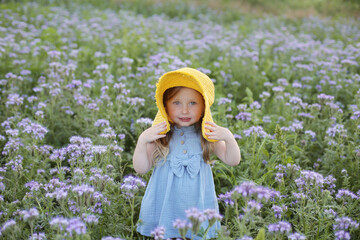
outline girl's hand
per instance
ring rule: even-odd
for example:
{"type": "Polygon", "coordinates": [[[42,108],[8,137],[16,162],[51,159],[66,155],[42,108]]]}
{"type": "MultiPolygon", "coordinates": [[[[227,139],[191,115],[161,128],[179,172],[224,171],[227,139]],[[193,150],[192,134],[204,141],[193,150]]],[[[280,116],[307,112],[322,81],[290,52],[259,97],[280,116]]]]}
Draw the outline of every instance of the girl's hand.
{"type": "Polygon", "coordinates": [[[166,130],[166,123],[165,121],[161,123],[160,123],[149,128],[143,131],[143,133],[139,136],[139,140],[140,140],[146,143],[149,143],[166,136],[165,134],[159,134],[162,132],[166,130]]]}
{"type": "Polygon", "coordinates": [[[216,125],[215,123],[206,121],[205,124],[205,128],[210,130],[212,132],[207,132],[205,133],[209,139],[220,140],[222,140],[226,142],[232,139],[233,137],[233,133],[232,135],[231,131],[226,128],[216,125]]]}
{"type": "Polygon", "coordinates": [[[204,122],[206,123],[205,128],[210,130],[211,132],[204,133],[209,137],[207,138],[211,139],[220,140],[214,144],[214,152],[217,157],[222,161],[227,164],[231,166],[235,166],[239,164],[240,163],[241,155],[239,147],[233,135],[229,129],[222,127],[219,126],[214,123],[210,122],[204,122]]]}

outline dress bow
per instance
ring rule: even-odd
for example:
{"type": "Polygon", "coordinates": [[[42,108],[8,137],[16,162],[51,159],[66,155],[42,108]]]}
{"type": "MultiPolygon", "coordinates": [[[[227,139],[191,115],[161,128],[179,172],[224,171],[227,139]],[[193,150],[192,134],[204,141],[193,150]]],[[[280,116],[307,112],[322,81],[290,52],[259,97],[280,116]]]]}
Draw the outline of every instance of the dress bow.
{"type": "Polygon", "coordinates": [[[198,155],[190,155],[185,158],[175,157],[170,161],[170,166],[174,174],[178,177],[182,177],[184,173],[184,171],[187,171],[191,178],[194,178],[198,173],[200,169],[200,166],[201,156],[197,154],[198,155]]]}

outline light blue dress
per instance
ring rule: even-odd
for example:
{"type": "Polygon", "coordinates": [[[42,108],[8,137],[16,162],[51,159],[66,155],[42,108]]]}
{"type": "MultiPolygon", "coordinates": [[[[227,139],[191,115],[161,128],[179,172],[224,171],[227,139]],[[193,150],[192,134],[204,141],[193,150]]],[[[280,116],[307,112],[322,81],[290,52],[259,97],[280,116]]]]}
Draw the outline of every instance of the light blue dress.
{"type": "MultiPolygon", "coordinates": [[[[144,196],[142,201],[137,231],[145,236],[151,236],[151,231],[160,226],[165,227],[165,238],[173,238],[180,237],[178,230],[173,227],[173,223],[176,219],[187,220],[185,211],[194,207],[202,211],[206,209],[215,209],[219,211],[211,167],[203,161],[200,139],[200,133],[196,133],[194,125],[189,127],[173,128],[173,134],[169,144],[169,153],[165,161],[160,161],[155,167],[149,182],[144,196]]],[[[206,238],[216,238],[216,230],[220,229],[220,222],[217,221],[210,229],[206,238]]],[[[202,226],[205,230],[208,225],[208,221],[205,221],[202,226]]],[[[191,231],[189,230],[186,237],[191,239],[191,231]]],[[[193,239],[202,239],[200,236],[193,239]]]]}

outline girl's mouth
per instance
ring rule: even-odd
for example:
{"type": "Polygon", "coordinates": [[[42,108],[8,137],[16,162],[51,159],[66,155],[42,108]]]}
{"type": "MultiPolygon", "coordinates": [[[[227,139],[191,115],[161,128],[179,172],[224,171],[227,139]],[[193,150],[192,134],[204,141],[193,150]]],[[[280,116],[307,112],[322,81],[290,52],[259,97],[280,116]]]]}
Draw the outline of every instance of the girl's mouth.
{"type": "Polygon", "coordinates": [[[179,117],[180,121],[184,122],[188,122],[192,119],[190,118],[180,118],[179,117]]]}

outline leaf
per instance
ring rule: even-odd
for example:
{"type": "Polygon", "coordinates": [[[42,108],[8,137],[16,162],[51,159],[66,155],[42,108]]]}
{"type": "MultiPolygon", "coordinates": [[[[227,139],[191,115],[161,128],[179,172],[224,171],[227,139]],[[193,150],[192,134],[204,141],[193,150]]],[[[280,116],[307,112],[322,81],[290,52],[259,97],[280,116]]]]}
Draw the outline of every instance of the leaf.
{"type": "Polygon", "coordinates": [[[253,100],[253,94],[251,90],[247,87],[245,91],[246,91],[247,97],[248,95],[249,100],[253,100]]]}
{"type": "Polygon", "coordinates": [[[265,229],[263,228],[261,228],[256,237],[255,240],[265,240],[265,229]]]}

